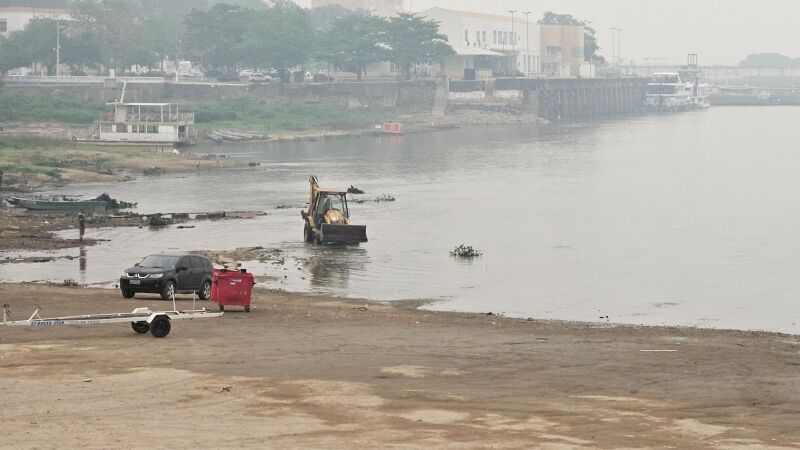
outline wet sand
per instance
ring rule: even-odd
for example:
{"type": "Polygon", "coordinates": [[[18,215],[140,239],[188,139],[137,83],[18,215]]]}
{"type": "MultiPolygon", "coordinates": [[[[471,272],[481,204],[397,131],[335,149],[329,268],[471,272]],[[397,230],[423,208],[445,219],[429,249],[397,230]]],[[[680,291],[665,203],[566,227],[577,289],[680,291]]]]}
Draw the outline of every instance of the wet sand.
{"type": "MultiPolygon", "coordinates": [[[[257,291],[251,314],[229,306],[223,318],[176,322],[167,339],[135,334],[126,324],[73,327],[0,327],[0,435],[5,448],[80,447],[425,448],[793,448],[800,448],[800,337],[779,334],[671,328],[621,327],[599,324],[534,321],[473,314],[438,313],[415,309],[416,303],[383,304],[257,291]]],[[[2,284],[0,288],[16,319],[26,318],[37,305],[43,307],[43,316],[96,312],[123,312],[141,306],[167,310],[171,303],[147,299],[123,300],[116,291],[26,284],[2,284]]],[[[192,300],[180,299],[180,308],[191,308],[192,300]]]]}

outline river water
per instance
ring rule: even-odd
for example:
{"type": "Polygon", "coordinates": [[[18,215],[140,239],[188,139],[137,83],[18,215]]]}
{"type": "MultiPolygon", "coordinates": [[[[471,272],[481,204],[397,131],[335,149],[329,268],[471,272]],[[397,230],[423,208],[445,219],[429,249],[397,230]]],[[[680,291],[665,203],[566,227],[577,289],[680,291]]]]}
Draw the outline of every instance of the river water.
{"type": "Polygon", "coordinates": [[[432,309],[499,313],[520,317],[800,332],[800,140],[795,129],[800,121],[800,108],[770,108],[714,108],[704,112],[636,117],[588,123],[462,129],[419,135],[278,144],[232,145],[192,149],[197,152],[225,153],[239,161],[261,162],[261,166],[174,177],[145,178],[126,183],[73,185],[59,192],[95,195],[100,192],[139,203],[139,212],[188,212],[222,210],[265,210],[269,215],[251,220],[195,222],[196,228],[155,230],[128,228],[90,230],[94,237],[109,240],[96,246],[54,253],[83,257],[46,263],[0,265],[0,281],[74,279],[86,283],[112,283],[122,270],[150,252],[265,246],[283,249],[284,264],[248,262],[249,269],[265,277],[264,287],[380,300],[433,299],[432,309]],[[319,247],[303,244],[300,211],[308,196],[307,176],[317,173],[323,185],[345,187],[352,184],[366,191],[364,204],[350,204],[354,222],[367,224],[369,242],[358,247],[319,247]],[[485,253],[470,262],[450,257],[448,251],[462,243],[473,245],[485,253]],[[383,192],[395,196],[397,202],[381,203],[370,201],[383,192]]]}

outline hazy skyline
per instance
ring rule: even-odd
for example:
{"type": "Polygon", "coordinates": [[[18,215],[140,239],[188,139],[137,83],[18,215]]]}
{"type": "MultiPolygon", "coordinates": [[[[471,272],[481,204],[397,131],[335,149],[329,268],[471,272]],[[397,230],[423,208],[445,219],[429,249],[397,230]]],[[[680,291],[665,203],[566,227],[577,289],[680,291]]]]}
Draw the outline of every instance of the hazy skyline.
{"type": "MultiPolygon", "coordinates": [[[[662,58],[669,62],[684,63],[688,53],[698,53],[701,64],[737,64],[749,54],[761,52],[778,52],[793,57],[800,57],[800,34],[794,30],[800,13],[800,2],[787,0],[742,1],[720,0],[674,0],[657,2],[636,0],[503,0],[497,1],[475,0],[406,0],[406,5],[417,11],[436,6],[447,8],[502,14],[508,14],[507,10],[532,11],[531,18],[540,18],[545,10],[568,13],[581,19],[591,21],[598,34],[603,55],[609,57],[611,53],[611,27],[623,28],[621,56],[645,64],[645,58],[662,58]]],[[[305,0],[304,6],[308,6],[309,1],[305,0]]]]}

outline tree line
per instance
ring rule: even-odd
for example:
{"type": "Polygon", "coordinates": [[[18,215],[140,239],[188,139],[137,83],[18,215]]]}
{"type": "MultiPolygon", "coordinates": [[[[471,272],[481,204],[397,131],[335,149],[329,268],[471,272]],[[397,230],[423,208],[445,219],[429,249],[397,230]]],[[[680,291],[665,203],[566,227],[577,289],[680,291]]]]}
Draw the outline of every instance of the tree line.
{"type": "Polygon", "coordinates": [[[172,0],[168,2],[152,0],[82,0],[71,4],[72,20],[34,19],[22,30],[11,33],[7,38],[0,38],[0,75],[12,68],[41,64],[52,76],[56,63],[56,35],[60,35],[60,61],[78,72],[84,67],[123,71],[132,66],[158,68],[164,60],[191,60],[207,67],[229,72],[242,67],[272,68],[284,72],[313,61],[356,74],[360,80],[370,64],[389,60],[408,79],[415,65],[437,63],[455,53],[439,30],[438,23],[414,14],[402,13],[389,19],[364,12],[353,12],[337,6],[328,6],[311,10],[300,7],[288,0],[279,0],[267,5],[259,0],[229,0],[225,3],[213,3],[206,0],[172,0]]]}

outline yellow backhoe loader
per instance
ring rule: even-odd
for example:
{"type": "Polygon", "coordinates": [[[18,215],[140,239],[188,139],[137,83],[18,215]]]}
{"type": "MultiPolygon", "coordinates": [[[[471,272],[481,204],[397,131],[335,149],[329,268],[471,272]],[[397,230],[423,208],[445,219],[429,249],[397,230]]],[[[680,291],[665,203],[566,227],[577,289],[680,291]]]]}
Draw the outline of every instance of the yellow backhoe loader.
{"type": "Polygon", "coordinates": [[[321,188],[316,177],[312,175],[309,179],[310,185],[310,198],[308,211],[301,211],[301,215],[305,223],[304,228],[304,242],[312,242],[316,244],[332,243],[341,244],[355,244],[367,242],[366,225],[355,225],[351,223],[346,194],[346,190],[340,189],[321,188]]]}

